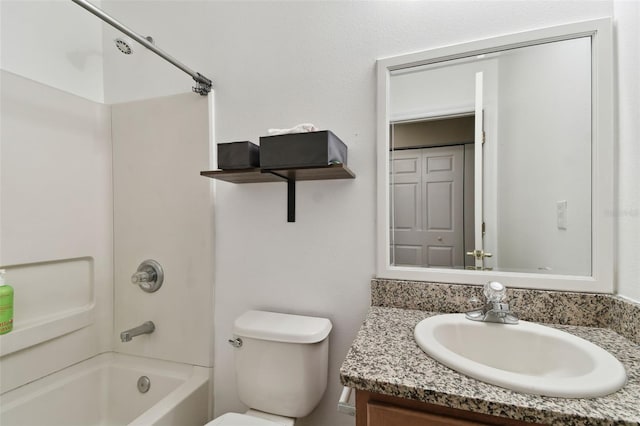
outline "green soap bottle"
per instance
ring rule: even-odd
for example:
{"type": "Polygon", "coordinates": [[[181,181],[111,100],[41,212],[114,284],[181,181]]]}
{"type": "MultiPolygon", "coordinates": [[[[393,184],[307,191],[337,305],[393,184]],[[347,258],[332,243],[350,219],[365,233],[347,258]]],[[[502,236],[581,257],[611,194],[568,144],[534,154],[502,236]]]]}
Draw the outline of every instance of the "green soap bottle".
{"type": "Polygon", "coordinates": [[[4,278],[5,270],[1,268],[0,273],[0,335],[10,332],[13,328],[13,303],[14,291],[12,287],[8,285],[5,285],[5,280],[4,278]]]}

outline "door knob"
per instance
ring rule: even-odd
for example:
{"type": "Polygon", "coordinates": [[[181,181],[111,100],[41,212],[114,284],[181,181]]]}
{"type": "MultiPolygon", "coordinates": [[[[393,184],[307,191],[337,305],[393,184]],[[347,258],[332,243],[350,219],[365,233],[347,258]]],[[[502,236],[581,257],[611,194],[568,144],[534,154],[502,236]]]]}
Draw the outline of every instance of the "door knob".
{"type": "Polygon", "coordinates": [[[491,253],[485,252],[482,250],[476,250],[478,249],[471,251],[466,253],[466,255],[475,257],[477,259],[483,259],[486,257],[491,257],[494,255],[491,253]]]}

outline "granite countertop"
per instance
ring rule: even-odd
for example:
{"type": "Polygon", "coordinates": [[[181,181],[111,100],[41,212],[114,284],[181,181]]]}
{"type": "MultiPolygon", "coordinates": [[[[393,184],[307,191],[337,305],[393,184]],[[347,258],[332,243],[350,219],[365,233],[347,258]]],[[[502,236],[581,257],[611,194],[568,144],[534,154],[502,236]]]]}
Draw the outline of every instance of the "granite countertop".
{"type": "Polygon", "coordinates": [[[559,425],[640,425],[640,346],[609,329],[567,325],[547,325],[573,334],[595,343],[613,354],[625,367],[629,381],[620,391],[604,397],[589,399],[574,399],[556,398],[525,394],[512,391],[476,380],[451,370],[428,356],[415,343],[413,332],[415,325],[423,319],[438,313],[428,311],[372,306],[363,325],[357,335],[340,370],[341,381],[345,385],[353,388],[465,410],[531,422],[559,425]]]}

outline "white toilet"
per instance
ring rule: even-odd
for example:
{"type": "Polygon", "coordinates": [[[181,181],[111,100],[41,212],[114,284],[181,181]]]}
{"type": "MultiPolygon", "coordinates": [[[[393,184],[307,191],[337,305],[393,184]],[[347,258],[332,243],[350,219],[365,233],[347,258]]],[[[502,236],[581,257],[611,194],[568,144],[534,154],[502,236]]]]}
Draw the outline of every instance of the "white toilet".
{"type": "Polygon", "coordinates": [[[328,336],[332,326],[329,319],[260,311],[247,311],[235,320],[233,329],[234,339],[229,341],[235,346],[234,352],[237,388],[240,400],[250,408],[245,414],[227,413],[209,422],[206,426],[294,426],[296,418],[304,417],[311,413],[322,397],[327,385],[328,363],[328,336]]]}

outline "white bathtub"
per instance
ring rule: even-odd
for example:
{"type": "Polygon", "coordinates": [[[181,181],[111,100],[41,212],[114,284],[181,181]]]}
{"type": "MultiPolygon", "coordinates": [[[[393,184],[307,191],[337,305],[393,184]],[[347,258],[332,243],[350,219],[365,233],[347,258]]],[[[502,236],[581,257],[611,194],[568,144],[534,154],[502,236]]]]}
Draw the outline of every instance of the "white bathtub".
{"type": "Polygon", "coordinates": [[[170,362],[113,353],[104,353],[11,391],[0,396],[0,425],[5,426],[72,426],[165,425],[178,426],[203,425],[208,421],[209,389],[209,369],[170,362]],[[151,384],[148,393],[140,393],[136,387],[139,376],[148,376],[151,384]]]}

